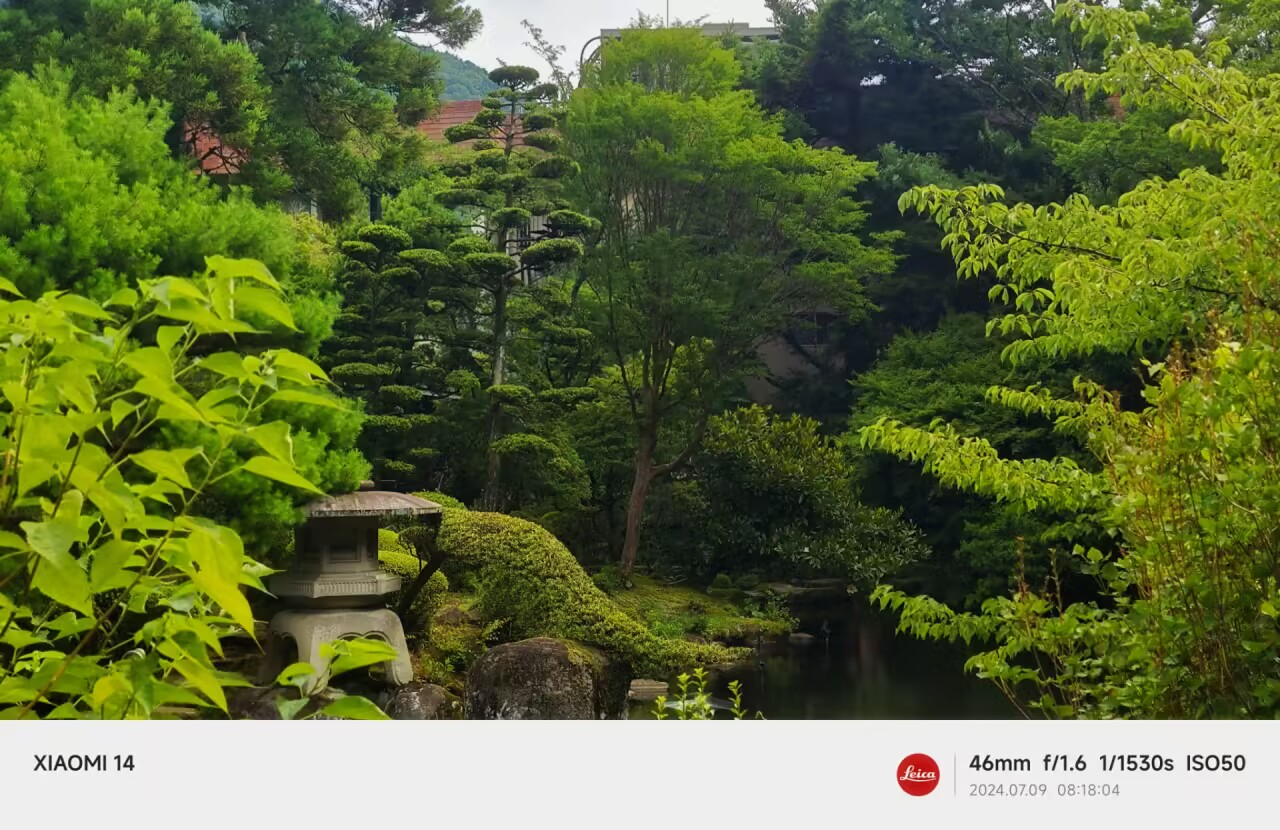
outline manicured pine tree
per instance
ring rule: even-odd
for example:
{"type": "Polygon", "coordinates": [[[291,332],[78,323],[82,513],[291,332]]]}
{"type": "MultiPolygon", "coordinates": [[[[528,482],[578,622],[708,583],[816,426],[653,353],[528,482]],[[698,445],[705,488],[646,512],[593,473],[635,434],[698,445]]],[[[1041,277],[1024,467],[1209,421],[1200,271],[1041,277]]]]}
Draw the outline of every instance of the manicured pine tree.
{"type": "Polygon", "coordinates": [[[557,153],[561,140],[555,131],[561,114],[555,109],[559,90],[555,83],[539,83],[539,72],[524,66],[503,66],[489,74],[498,87],[471,122],[450,128],[445,137],[454,144],[470,143],[471,152],[450,166],[454,186],[438,195],[440,203],[453,208],[464,218],[461,227],[467,231],[448,247],[457,265],[451,275],[456,288],[476,291],[480,301],[476,311],[488,333],[489,378],[485,444],[486,448],[485,505],[498,507],[501,457],[492,447],[505,433],[504,404],[523,395],[509,384],[508,345],[511,334],[510,300],[537,279],[540,273],[582,257],[584,251],[582,239],[594,233],[599,225],[588,217],[570,210],[560,195],[562,180],[576,172],[576,165],[557,153]]]}

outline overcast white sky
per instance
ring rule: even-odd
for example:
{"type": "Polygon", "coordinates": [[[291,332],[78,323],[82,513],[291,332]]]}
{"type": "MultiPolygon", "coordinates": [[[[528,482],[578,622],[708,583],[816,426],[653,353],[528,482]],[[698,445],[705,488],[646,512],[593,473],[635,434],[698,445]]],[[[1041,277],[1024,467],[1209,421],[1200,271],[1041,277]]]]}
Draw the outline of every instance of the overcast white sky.
{"type": "MultiPolygon", "coordinates": [[[[523,44],[528,39],[521,25],[523,18],[541,28],[551,43],[565,47],[566,68],[574,69],[583,46],[590,38],[598,36],[601,29],[623,27],[636,16],[637,9],[649,14],[665,15],[665,0],[469,0],[468,4],[481,10],[485,19],[484,31],[457,54],[488,69],[496,68],[499,58],[506,62],[544,67],[523,44]]],[[[769,14],[762,0],[670,0],[671,19],[690,20],[706,15],[709,22],[733,22],[761,27],[768,24],[769,14]]]]}

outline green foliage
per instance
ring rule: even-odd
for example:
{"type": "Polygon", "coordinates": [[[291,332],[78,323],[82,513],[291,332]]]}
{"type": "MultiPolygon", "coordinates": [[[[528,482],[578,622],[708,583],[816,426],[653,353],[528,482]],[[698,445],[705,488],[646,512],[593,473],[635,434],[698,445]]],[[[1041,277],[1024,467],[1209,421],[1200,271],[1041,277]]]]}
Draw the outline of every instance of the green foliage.
{"type": "Polygon", "coordinates": [[[728,579],[724,571],[759,571],[785,577],[839,576],[866,586],[927,553],[916,531],[888,510],[869,508],[857,499],[852,466],[835,441],[819,434],[817,421],[800,417],[778,418],[760,406],[731,411],[711,419],[703,445],[695,456],[669,519],[677,528],[695,528],[689,543],[693,550],[658,543],[672,555],[696,553],[698,558],[680,563],[728,579]]]}
{"type": "MultiPolygon", "coordinates": [[[[683,672],[676,677],[676,696],[669,700],[664,694],[654,700],[654,718],[660,720],[668,719],[670,710],[676,711],[678,720],[714,720],[715,714],[707,689],[708,676],[704,668],[696,668],[691,675],[687,672],[683,672]]],[[[740,681],[734,680],[729,683],[730,705],[730,714],[733,720],[743,720],[747,714],[743,706],[743,697],[740,681]]],[[[763,719],[763,715],[757,711],[755,719],[763,719]]]]}
{"type": "Polygon", "coordinates": [[[307,399],[325,377],[308,359],[283,349],[248,355],[207,348],[221,338],[254,330],[231,309],[263,308],[268,296],[279,302],[279,285],[259,262],[214,257],[200,278],[143,280],[101,304],[77,294],[48,292],[35,301],[22,298],[8,280],[0,288],[18,298],[0,302],[0,370],[8,393],[0,410],[5,463],[0,471],[0,540],[9,553],[0,560],[0,638],[9,656],[0,672],[0,717],[130,718],[163,716],[172,705],[227,709],[225,688],[246,683],[216,667],[225,636],[254,632],[254,619],[244,588],[262,589],[263,566],[246,556],[243,543],[231,529],[200,517],[200,498],[213,482],[239,474],[264,478],[307,493],[321,492],[297,470],[289,424],[267,417],[274,404],[307,399]],[[162,424],[185,424],[199,440],[189,444],[135,450],[162,424]],[[145,331],[155,331],[154,346],[138,338],[145,331]]]}
{"type": "MultiPolygon", "coordinates": [[[[407,630],[415,634],[425,630],[432,617],[440,608],[449,589],[448,579],[443,572],[438,571],[431,575],[426,584],[413,601],[408,619],[404,621],[407,630]]],[[[403,591],[408,589],[421,571],[421,561],[396,537],[394,546],[383,547],[380,533],[379,561],[385,570],[400,577],[402,581],[402,590],[390,599],[390,607],[399,607],[403,591]]]]}
{"type": "MultiPolygon", "coordinates": [[[[0,15],[0,68],[29,73],[52,61],[73,68],[71,82],[75,89],[105,100],[131,87],[141,100],[167,107],[166,131],[172,124],[170,149],[176,155],[202,131],[214,126],[221,137],[235,146],[248,147],[257,141],[266,119],[268,94],[260,66],[250,51],[237,41],[225,42],[203,26],[193,5],[165,0],[91,0],[57,3],[10,1],[0,15]]],[[[108,129],[100,128],[107,140],[122,140],[108,129]]],[[[221,160],[210,157],[214,167],[221,160]]]]}
{"type": "Polygon", "coordinates": [[[1119,198],[1115,207],[1096,207],[1082,196],[1045,209],[992,203],[998,189],[916,190],[903,203],[926,209],[944,226],[962,273],[994,272],[996,296],[1016,306],[999,326],[1025,335],[1004,351],[1015,362],[1035,355],[1133,351],[1145,343],[1178,341],[1163,362],[1143,362],[1148,379],[1140,412],[1129,409],[1095,383],[1076,381],[1077,400],[1058,400],[1039,391],[992,390],[993,399],[1085,435],[1104,473],[1089,475],[1071,462],[1001,461],[986,441],[883,422],[864,431],[864,441],[926,464],[951,483],[1009,499],[1029,510],[1045,505],[1094,515],[1119,542],[1115,553],[1077,544],[1072,553],[1097,580],[1104,602],[1065,602],[1056,578],[1039,591],[1024,583],[1011,599],[989,599],[979,614],[959,614],[937,601],[882,588],[877,600],[902,613],[901,629],[921,637],[984,641],[991,648],[970,658],[968,667],[998,684],[1012,699],[1049,716],[1136,717],[1271,717],[1279,710],[1274,658],[1280,645],[1274,565],[1275,418],[1280,320],[1271,303],[1276,243],[1274,136],[1280,129],[1275,75],[1252,79],[1226,64],[1222,44],[1210,44],[1204,58],[1141,40],[1137,32],[1148,16],[1069,3],[1061,12],[1087,38],[1107,43],[1106,72],[1063,75],[1063,88],[1118,94],[1128,106],[1189,106],[1190,114],[1171,131],[1194,148],[1210,148],[1222,157],[1222,173],[1192,168],[1173,180],[1147,180],[1119,198]]]}
{"type": "Polygon", "coordinates": [[[626,661],[637,673],[660,673],[695,664],[723,662],[741,657],[740,650],[659,638],[629,616],[600,591],[566,548],[547,531],[524,520],[498,514],[446,510],[438,541],[439,549],[457,565],[478,571],[480,587],[479,604],[488,619],[503,621],[512,637],[549,636],[574,640],[602,649],[626,661]]]}
{"type": "MultiPolygon", "coordinates": [[[[792,314],[821,305],[834,306],[855,319],[865,310],[861,282],[891,269],[893,258],[885,249],[863,243],[856,234],[864,214],[852,194],[873,172],[873,167],[837,152],[820,151],[782,139],[779,124],[765,117],[747,93],[725,93],[707,97],[648,91],[639,84],[617,82],[586,89],[574,97],[565,129],[568,152],[581,166],[574,189],[587,213],[603,222],[600,241],[583,263],[582,280],[600,305],[592,330],[615,361],[639,440],[634,509],[641,509],[650,483],[681,467],[695,449],[705,421],[753,367],[761,339],[785,330],[792,314]],[[691,410],[691,428],[664,464],[658,457],[660,432],[691,410]],[[684,412],[672,414],[675,400],[685,403],[684,412]]],[[[624,546],[624,570],[630,570],[639,541],[633,531],[624,546]]]]}
{"type": "Polygon", "coordinates": [[[711,39],[703,37],[699,29],[690,27],[673,27],[660,29],[632,29],[624,31],[622,37],[603,45],[599,62],[588,72],[587,83],[603,86],[636,83],[649,92],[663,92],[704,97],[708,98],[735,90],[741,75],[741,68],[733,53],[711,39]]]}

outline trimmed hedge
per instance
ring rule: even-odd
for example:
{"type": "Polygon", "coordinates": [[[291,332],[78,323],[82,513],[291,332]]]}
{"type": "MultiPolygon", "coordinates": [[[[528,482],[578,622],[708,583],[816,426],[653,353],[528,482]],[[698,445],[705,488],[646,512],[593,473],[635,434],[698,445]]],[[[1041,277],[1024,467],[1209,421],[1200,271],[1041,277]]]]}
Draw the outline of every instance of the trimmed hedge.
{"type": "MultiPolygon", "coordinates": [[[[404,621],[410,634],[420,631],[428,625],[432,617],[441,606],[449,587],[446,575],[438,570],[429,579],[410,609],[411,619],[404,621]]],[[[379,531],[379,561],[384,569],[400,577],[402,581],[402,591],[392,598],[391,604],[394,609],[400,603],[400,594],[411,585],[421,569],[418,559],[397,538],[394,544],[400,548],[383,548],[383,531],[379,531]]],[[[394,536],[393,531],[384,531],[394,536]]]]}
{"type": "Polygon", "coordinates": [[[479,576],[481,610],[490,620],[505,620],[516,637],[549,636],[573,640],[597,647],[621,659],[640,675],[663,676],[695,666],[745,659],[751,651],[658,637],[620,608],[599,589],[568,550],[550,532],[535,524],[508,515],[445,509],[437,546],[452,560],[477,569],[479,576]]]}

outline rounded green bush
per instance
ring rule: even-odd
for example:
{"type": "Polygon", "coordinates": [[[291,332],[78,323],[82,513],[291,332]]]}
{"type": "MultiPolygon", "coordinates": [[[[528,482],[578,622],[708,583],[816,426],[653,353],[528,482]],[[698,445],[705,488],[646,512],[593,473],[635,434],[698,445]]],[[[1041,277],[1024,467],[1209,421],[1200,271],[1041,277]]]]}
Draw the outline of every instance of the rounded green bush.
{"type": "Polygon", "coordinates": [[[747,658],[751,651],[659,637],[629,615],[600,590],[569,551],[551,533],[536,524],[507,515],[446,509],[437,543],[441,551],[456,562],[478,570],[480,607],[488,618],[505,620],[513,633],[520,637],[547,636],[569,639],[597,647],[625,661],[636,673],[661,676],[693,666],[728,662],[747,658]]]}
{"type": "Polygon", "coordinates": [[[420,491],[412,494],[416,496],[437,503],[447,510],[467,510],[466,506],[459,500],[442,492],[430,491],[420,491]]]}

